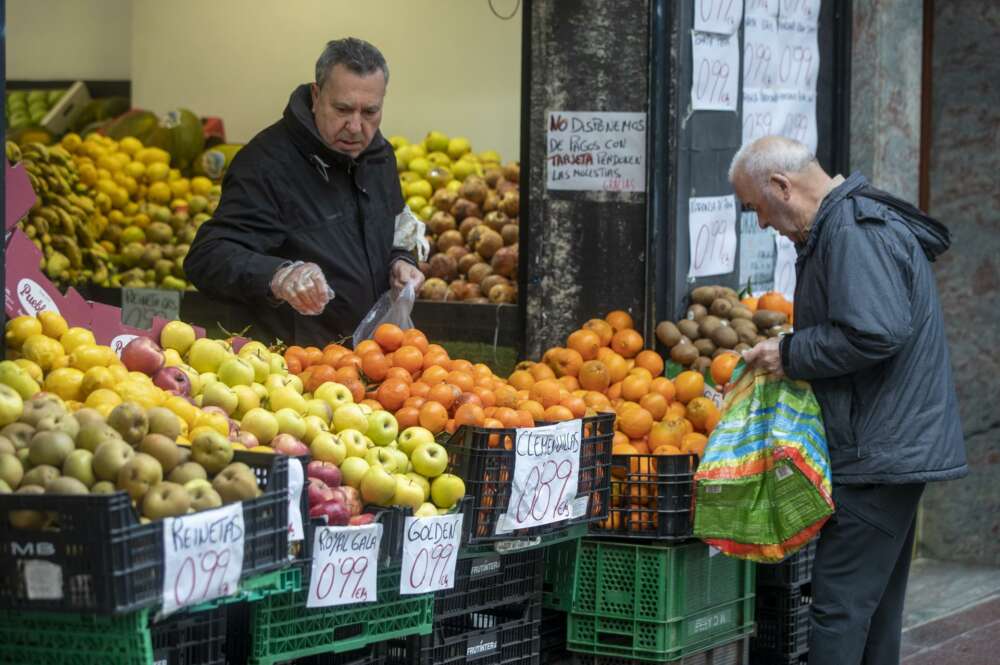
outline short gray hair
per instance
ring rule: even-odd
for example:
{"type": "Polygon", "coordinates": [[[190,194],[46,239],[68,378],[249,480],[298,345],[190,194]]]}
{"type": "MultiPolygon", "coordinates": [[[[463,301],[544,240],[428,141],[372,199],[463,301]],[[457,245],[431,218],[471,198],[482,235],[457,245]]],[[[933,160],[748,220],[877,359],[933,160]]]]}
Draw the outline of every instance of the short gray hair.
{"type": "Polygon", "coordinates": [[[817,160],[805,145],[797,141],[780,136],[766,136],[742,147],[733,158],[728,174],[729,181],[732,183],[737,173],[741,172],[762,188],[766,185],[771,175],[778,172],[798,173],[817,160]]]}
{"type": "Polygon", "coordinates": [[[355,74],[362,76],[368,76],[381,69],[387,85],[389,78],[389,71],[385,58],[378,48],[366,41],[358,38],[349,37],[342,39],[329,41],[317,61],[315,69],[315,75],[317,86],[322,87],[331,69],[336,65],[342,65],[355,74]]]}

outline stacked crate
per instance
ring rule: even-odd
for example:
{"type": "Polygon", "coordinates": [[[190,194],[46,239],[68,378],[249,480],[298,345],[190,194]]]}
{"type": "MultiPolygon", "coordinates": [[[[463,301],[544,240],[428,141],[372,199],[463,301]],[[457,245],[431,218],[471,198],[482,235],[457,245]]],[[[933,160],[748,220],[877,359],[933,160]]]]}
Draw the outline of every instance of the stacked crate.
{"type": "Polygon", "coordinates": [[[814,541],[781,564],[758,566],[757,627],[756,633],[751,642],[751,652],[755,665],[794,665],[807,662],[810,620],[812,565],[815,557],[816,545],[814,541]]]}

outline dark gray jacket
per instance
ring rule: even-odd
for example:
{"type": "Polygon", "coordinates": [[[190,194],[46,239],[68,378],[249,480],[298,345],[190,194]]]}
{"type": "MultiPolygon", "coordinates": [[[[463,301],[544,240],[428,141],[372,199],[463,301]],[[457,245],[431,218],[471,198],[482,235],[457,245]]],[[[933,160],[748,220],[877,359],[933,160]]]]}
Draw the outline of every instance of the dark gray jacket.
{"type": "Polygon", "coordinates": [[[829,193],[819,208],[807,241],[797,247],[794,335],[784,337],[780,346],[787,376],[810,381],[823,411],[834,481],[845,483],[902,483],[954,479],[968,474],[965,451],[940,303],[930,262],[949,247],[947,229],[913,209],[908,212],[877,199],[884,194],[872,189],[863,176],[856,173],[829,193]]]}

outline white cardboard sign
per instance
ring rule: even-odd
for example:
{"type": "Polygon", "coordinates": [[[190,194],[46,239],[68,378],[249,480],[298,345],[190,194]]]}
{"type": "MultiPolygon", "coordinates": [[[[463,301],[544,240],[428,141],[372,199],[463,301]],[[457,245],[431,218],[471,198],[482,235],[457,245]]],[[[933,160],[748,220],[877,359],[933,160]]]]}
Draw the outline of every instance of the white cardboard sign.
{"type": "Polygon", "coordinates": [[[626,112],[579,112],[553,111],[548,114],[546,186],[548,190],[579,191],[616,191],[645,192],[646,114],[626,112]]]}
{"type": "Polygon", "coordinates": [[[774,270],[776,255],[775,239],[777,235],[772,228],[760,229],[756,211],[741,212],[740,221],[739,248],[739,285],[743,288],[749,281],[755,294],[772,290],[774,281],[774,270]]]}
{"type": "Polygon", "coordinates": [[[728,35],[734,34],[739,26],[743,15],[743,0],[695,0],[694,15],[694,30],[699,31],[717,33],[728,35]]]}
{"type": "Polygon", "coordinates": [[[734,270],[736,243],[736,208],[734,195],[714,197],[694,197],[689,200],[689,230],[690,260],[689,277],[701,277],[728,273],[734,270]]]}
{"type": "Polygon", "coordinates": [[[736,111],[739,92],[739,74],[740,66],[738,38],[736,34],[723,35],[704,32],[692,32],[692,82],[691,97],[693,110],[709,110],[736,111]]]}
{"type": "Polygon", "coordinates": [[[333,606],[377,601],[377,563],[383,526],[378,522],[362,526],[317,527],[315,531],[309,591],[306,604],[308,608],[333,606]]]}
{"type": "Polygon", "coordinates": [[[463,517],[461,513],[440,516],[422,517],[406,517],[404,527],[404,540],[399,592],[404,595],[426,593],[453,588],[455,572],[461,538],[463,517]]]}
{"type": "Polygon", "coordinates": [[[289,542],[302,541],[304,538],[303,519],[301,507],[301,499],[304,482],[304,474],[301,462],[295,458],[289,458],[288,462],[289,478],[289,505],[288,509],[289,521],[289,542]]]}

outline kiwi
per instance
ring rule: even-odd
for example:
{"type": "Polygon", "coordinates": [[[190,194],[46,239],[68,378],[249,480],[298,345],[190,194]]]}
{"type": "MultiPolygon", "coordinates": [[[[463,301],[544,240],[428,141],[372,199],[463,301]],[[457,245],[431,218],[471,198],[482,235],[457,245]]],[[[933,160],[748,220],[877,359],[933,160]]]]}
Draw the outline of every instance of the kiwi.
{"type": "Polygon", "coordinates": [[[699,337],[711,338],[713,332],[722,325],[721,319],[713,315],[709,315],[704,318],[699,325],[699,337]]]}
{"type": "Polygon", "coordinates": [[[678,343],[679,344],[686,344],[691,345],[694,341],[686,335],[682,335],[678,343]]]}
{"type": "Polygon", "coordinates": [[[752,347],[748,344],[743,342],[738,343],[733,349],[734,351],[742,353],[742,352],[750,349],[752,347]]]}
{"type": "Polygon", "coordinates": [[[737,333],[740,342],[749,343],[747,344],[753,343],[757,336],[756,327],[752,328],[745,326],[731,326],[737,333]]]}
{"type": "Polygon", "coordinates": [[[729,315],[733,305],[730,301],[724,298],[718,298],[713,301],[709,309],[710,313],[715,316],[722,318],[730,318],[729,315]]]}
{"type": "Polygon", "coordinates": [[[739,301],[739,297],[737,292],[730,287],[720,286],[716,287],[717,291],[717,297],[720,297],[729,299],[739,301]]]}
{"type": "Polygon", "coordinates": [[[699,324],[695,320],[685,319],[678,322],[677,327],[680,333],[692,340],[699,338],[699,324]]]}
{"type": "Polygon", "coordinates": [[[699,356],[698,348],[691,344],[677,344],[670,350],[670,356],[672,360],[684,366],[687,366],[694,362],[699,356]]]}
{"type": "Polygon", "coordinates": [[[768,329],[786,323],[788,317],[782,312],[778,312],[766,310],[758,310],[753,316],[753,321],[758,329],[768,329]]]}
{"type": "Polygon", "coordinates": [[[732,327],[726,326],[720,326],[712,334],[712,341],[719,347],[732,348],[741,341],[738,334],[732,327]]]}
{"type": "Polygon", "coordinates": [[[719,287],[713,286],[704,286],[693,289],[690,296],[692,302],[700,304],[706,307],[710,306],[715,299],[719,296],[718,291],[719,287]]]}
{"type": "Polygon", "coordinates": [[[689,307],[686,313],[686,319],[699,322],[705,318],[708,314],[707,308],[703,305],[695,303],[689,307]]]}
{"type": "Polygon", "coordinates": [[[728,315],[731,320],[743,319],[748,321],[752,320],[753,314],[747,307],[741,304],[732,305],[728,315]]]}
{"type": "Polygon", "coordinates": [[[711,339],[699,339],[694,342],[695,347],[701,356],[711,356],[716,350],[716,346],[711,339]]]}
{"type": "Polygon", "coordinates": [[[681,333],[676,325],[669,321],[661,321],[656,327],[655,332],[656,336],[660,343],[669,348],[674,346],[680,341],[681,333]]]}
{"type": "Polygon", "coordinates": [[[730,320],[730,326],[737,330],[746,329],[756,333],[757,328],[751,319],[736,318],[730,320]]]}
{"type": "Polygon", "coordinates": [[[708,357],[703,356],[699,356],[692,364],[691,369],[700,373],[704,373],[710,370],[712,359],[708,357]]]}

